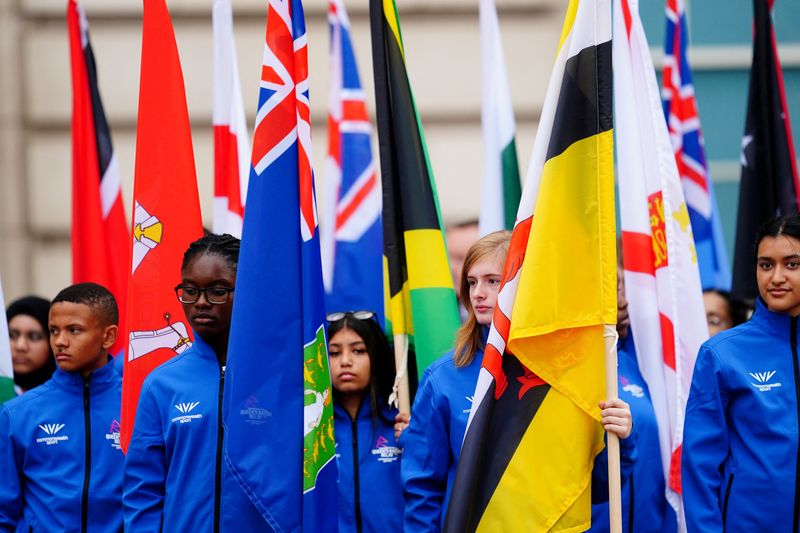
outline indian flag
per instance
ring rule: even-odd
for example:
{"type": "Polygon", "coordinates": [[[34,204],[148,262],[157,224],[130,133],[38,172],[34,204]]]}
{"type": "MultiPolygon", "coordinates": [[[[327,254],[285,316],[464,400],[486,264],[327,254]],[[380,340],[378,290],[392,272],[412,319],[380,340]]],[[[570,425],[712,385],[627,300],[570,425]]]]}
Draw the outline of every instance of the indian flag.
{"type": "MultiPolygon", "coordinates": [[[[16,396],[14,388],[12,359],[11,356],[8,326],[5,315],[0,316],[0,404],[16,396]]],[[[5,302],[2,287],[2,282],[0,279],[0,302],[5,302]]]]}
{"type": "Polygon", "coordinates": [[[484,149],[482,199],[479,222],[479,232],[481,236],[503,229],[513,229],[521,194],[520,180],[515,138],[515,125],[496,8],[494,0],[480,0],[480,7],[482,114],[483,145],[484,149]]]}

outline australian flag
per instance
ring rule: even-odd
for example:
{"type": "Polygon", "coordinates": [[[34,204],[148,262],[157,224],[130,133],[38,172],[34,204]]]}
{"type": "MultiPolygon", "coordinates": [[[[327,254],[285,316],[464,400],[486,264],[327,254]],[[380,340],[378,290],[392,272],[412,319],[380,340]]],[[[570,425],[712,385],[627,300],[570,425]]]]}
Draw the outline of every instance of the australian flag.
{"type": "Polygon", "coordinates": [[[690,66],[687,57],[688,32],[686,22],[684,0],[667,0],[666,13],[667,24],[665,38],[662,98],[666,117],[693,231],[703,290],[716,289],[729,290],[731,282],[731,272],[714,193],[708,170],[690,66]]]}
{"type": "Polygon", "coordinates": [[[322,274],[311,156],[307,37],[301,0],[270,0],[247,200],[237,278],[224,391],[223,418],[226,430],[224,449],[226,475],[223,490],[223,524],[226,530],[253,531],[325,531],[336,528],[337,491],[332,399],[326,342],[322,274]]]}
{"type": "Polygon", "coordinates": [[[377,313],[383,321],[382,233],[380,216],[382,207],[381,192],[376,163],[371,146],[371,125],[366,111],[365,96],[360,80],[350,34],[350,24],[342,0],[329,0],[331,86],[329,98],[328,137],[328,154],[326,164],[326,193],[327,207],[322,224],[324,278],[326,289],[326,307],[328,311],[368,310],[377,313]]]}

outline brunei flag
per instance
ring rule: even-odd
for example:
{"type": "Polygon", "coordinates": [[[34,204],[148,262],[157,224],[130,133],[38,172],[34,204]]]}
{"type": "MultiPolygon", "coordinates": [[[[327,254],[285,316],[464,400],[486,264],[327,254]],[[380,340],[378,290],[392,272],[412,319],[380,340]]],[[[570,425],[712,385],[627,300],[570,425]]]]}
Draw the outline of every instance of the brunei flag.
{"type": "Polygon", "coordinates": [[[597,403],[605,397],[604,325],[616,323],[616,269],[612,115],[611,0],[571,0],[540,123],[476,391],[446,521],[447,531],[580,531],[590,528],[591,480],[595,456],[603,449],[603,434],[597,403]]]}
{"type": "Polygon", "coordinates": [[[406,335],[415,357],[409,359],[410,365],[415,364],[420,377],[426,367],[452,347],[456,329],[461,325],[446,250],[433,175],[428,160],[424,137],[405,67],[404,49],[394,0],[370,0],[370,11],[373,52],[377,121],[383,193],[384,276],[385,282],[387,327],[395,336],[406,335]]]}

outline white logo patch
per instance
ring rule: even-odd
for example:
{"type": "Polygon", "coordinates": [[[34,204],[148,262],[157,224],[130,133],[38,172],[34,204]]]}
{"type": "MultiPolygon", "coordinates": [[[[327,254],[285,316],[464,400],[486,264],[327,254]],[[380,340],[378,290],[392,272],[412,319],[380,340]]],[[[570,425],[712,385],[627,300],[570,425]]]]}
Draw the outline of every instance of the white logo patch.
{"type": "Polygon", "coordinates": [[[182,424],[190,422],[195,419],[202,419],[204,415],[200,414],[189,414],[198,406],[200,402],[185,402],[174,405],[176,409],[184,415],[172,418],[171,423],[180,423],[182,424]]]}
{"type": "Polygon", "coordinates": [[[69,437],[65,435],[57,435],[65,426],[65,424],[42,424],[37,426],[44,431],[48,436],[35,439],[37,443],[44,443],[48,445],[53,445],[59,442],[69,440],[69,437]]]}
{"type": "Polygon", "coordinates": [[[766,392],[770,391],[774,388],[779,388],[783,385],[779,382],[775,383],[769,383],[770,379],[776,374],[776,371],[769,371],[765,372],[750,372],[749,375],[759,383],[751,383],[752,386],[762,392],[766,392]]]}
{"type": "Polygon", "coordinates": [[[640,386],[636,384],[630,383],[622,387],[624,392],[629,392],[633,397],[640,398],[644,397],[644,389],[640,386]]]}
{"type": "Polygon", "coordinates": [[[463,409],[462,413],[466,414],[470,413],[472,406],[472,405],[474,402],[474,396],[466,396],[465,399],[469,402],[470,406],[469,408],[465,409],[463,409]]]}

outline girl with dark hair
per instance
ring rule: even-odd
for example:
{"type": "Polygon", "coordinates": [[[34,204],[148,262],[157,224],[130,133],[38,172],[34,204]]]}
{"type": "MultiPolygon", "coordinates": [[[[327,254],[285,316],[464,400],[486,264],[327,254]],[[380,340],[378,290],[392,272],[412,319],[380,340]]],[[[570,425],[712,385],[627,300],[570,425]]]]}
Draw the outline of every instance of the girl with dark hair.
{"type": "Polygon", "coordinates": [[[374,313],[365,311],[328,314],[329,325],[328,330],[330,364],[334,403],[335,436],[339,469],[339,531],[402,531],[403,501],[400,483],[400,457],[403,451],[396,443],[393,425],[397,410],[388,406],[387,401],[391,393],[395,375],[394,360],[388,343],[374,313]]]}
{"type": "Polygon", "coordinates": [[[797,428],[800,415],[800,362],[798,358],[798,322],[800,315],[800,214],[771,219],[759,229],[756,241],[756,277],[759,294],[754,315],[748,322],[718,334],[701,347],[695,366],[686,411],[682,463],[683,498],[688,531],[800,531],[800,435],[797,428]]]}
{"type": "Polygon", "coordinates": [[[48,300],[34,296],[28,296],[12,302],[6,310],[6,316],[8,323],[15,385],[20,395],[48,381],[56,369],[55,359],[49,341],[48,316],[50,305],[48,300]]]}
{"type": "Polygon", "coordinates": [[[208,234],[190,244],[184,255],[180,275],[182,280],[175,288],[176,298],[181,302],[186,319],[195,334],[191,348],[160,365],[147,376],[141,390],[132,437],[125,460],[123,499],[125,531],[218,531],[221,517],[223,462],[222,455],[223,433],[221,416],[224,378],[239,252],[240,240],[230,235],[208,234]]]}

